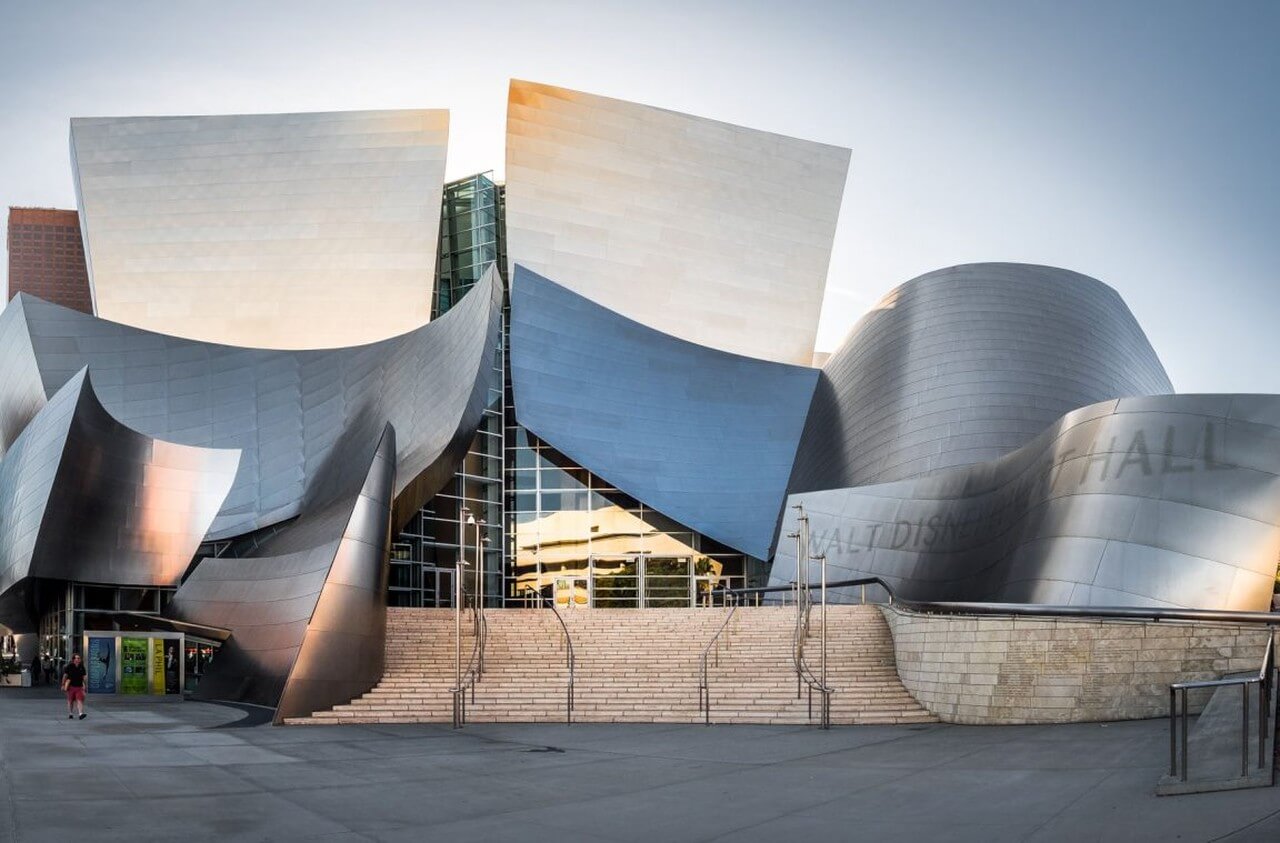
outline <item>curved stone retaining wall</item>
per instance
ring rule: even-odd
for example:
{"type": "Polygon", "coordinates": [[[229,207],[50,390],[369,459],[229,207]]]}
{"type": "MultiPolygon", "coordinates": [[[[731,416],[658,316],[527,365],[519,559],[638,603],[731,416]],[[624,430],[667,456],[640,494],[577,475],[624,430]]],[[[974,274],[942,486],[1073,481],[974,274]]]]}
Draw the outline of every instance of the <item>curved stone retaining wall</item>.
{"type": "MultiPolygon", "coordinates": [[[[1123,720],[1168,716],[1168,685],[1172,682],[1220,678],[1227,673],[1259,669],[1270,630],[1260,628],[1217,624],[1061,618],[926,615],[886,606],[882,609],[892,631],[897,665],[903,684],[924,707],[945,722],[973,724],[1026,724],[1123,720]]],[[[1192,700],[1196,709],[1207,699],[1192,700]]]]}

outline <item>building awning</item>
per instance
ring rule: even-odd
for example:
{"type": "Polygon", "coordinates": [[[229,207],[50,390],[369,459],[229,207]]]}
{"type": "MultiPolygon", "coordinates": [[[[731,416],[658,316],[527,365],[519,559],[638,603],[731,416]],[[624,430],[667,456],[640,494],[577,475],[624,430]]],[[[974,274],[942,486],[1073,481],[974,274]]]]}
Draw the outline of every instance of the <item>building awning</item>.
{"type": "Polygon", "coordinates": [[[185,622],[152,614],[128,611],[97,611],[84,613],[84,629],[147,632],[167,632],[180,633],[219,644],[226,641],[231,635],[231,631],[224,628],[185,622]]]}

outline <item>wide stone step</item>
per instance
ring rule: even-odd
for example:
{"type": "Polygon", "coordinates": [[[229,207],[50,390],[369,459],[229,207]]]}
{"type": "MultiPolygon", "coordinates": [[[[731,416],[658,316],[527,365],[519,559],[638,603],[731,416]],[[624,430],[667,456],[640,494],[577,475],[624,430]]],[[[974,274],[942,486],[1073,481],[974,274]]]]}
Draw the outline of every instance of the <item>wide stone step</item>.
{"type": "MultiPolygon", "coordinates": [[[[699,704],[703,654],[712,638],[721,629],[728,610],[708,609],[587,610],[564,613],[575,651],[574,722],[703,722],[699,704]]],[[[468,722],[564,722],[567,697],[567,653],[561,626],[546,609],[511,609],[486,612],[485,671],[473,691],[467,691],[468,722]]],[[[797,700],[792,639],[795,628],[794,607],[741,608],[708,656],[707,671],[713,722],[806,724],[810,722],[807,688],[797,700]]],[[[351,702],[306,718],[291,718],[288,723],[341,723],[450,722],[456,661],[453,610],[389,609],[385,677],[377,687],[351,702]]],[[[906,691],[897,677],[890,630],[874,606],[829,607],[826,639],[828,683],[833,687],[832,714],[834,723],[914,723],[934,720],[906,691]]],[[[818,673],[821,648],[819,612],[814,612],[804,650],[809,668],[818,673]]],[[[462,658],[468,662],[474,647],[470,613],[463,616],[462,658]]]]}

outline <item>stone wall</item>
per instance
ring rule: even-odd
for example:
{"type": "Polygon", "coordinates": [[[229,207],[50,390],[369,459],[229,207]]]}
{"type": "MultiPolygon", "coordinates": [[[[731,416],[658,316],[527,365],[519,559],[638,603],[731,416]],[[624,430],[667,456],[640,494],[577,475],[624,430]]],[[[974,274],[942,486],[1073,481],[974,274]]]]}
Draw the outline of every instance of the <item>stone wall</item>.
{"type": "MultiPolygon", "coordinates": [[[[946,722],[974,724],[1022,724],[1121,720],[1168,716],[1168,686],[1171,682],[1221,678],[1225,673],[1258,670],[1270,631],[1264,628],[1203,623],[1128,621],[1092,619],[930,615],[882,606],[893,635],[898,671],[904,685],[925,708],[946,722]]],[[[1207,694],[1191,700],[1195,711],[1207,701],[1207,694]]]]}

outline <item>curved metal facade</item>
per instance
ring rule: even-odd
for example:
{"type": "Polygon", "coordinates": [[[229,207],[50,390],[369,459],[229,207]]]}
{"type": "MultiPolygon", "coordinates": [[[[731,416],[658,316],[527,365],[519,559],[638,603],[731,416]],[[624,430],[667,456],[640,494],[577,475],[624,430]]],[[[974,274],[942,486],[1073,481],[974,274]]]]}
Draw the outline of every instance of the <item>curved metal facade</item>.
{"type": "Polygon", "coordinates": [[[177,586],[231,487],[240,456],[238,451],[198,448],[158,440],[121,425],[98,401],[86,370],[80,370],[51,398],[0,460],[0,598],[6,626],[22,632],[31,625],[23,593],[30,577],[137,586],[177,586]]]}
{"type": "Polygon", "coordinates": [[[327,113],[73,119],[71,126],[72,161],[96,314],[103,318],[202,341],[271,348],[331,348],[371,342],[415,329],[430,319],[430,290],[435,271],[449,119],[443,109],[327,113]]]}
{"type": "Polygon", "coordinates": [[[1106,399],[1174,392],[1172,385],[1143,332],[1117,292],[1097,280],[1067,270],[1023,264],[985,263],[952,267],[923,275],[891,291],[859,322],[823,368],[790,486],[792,492],[860,486],[919,476],[932,471],[994,459],[1028,443],[1066,412],[1106,399]]]}
{"type": "Polygon", "coordinates": [[[774,363],[722,352],[669,336],[618,314],[518,264],[513,279],[511,297],[510,366],[517,421],[586,469],[665,515],[725,545],[762,560],[770,557],[788,477],[818,372],[811,368],[774,363]]]}
{"type": "Polygon", "coordinates": [[[506,180],[507,253],[512,266],[519,263],[620,314],[665,333],[712,348],[779,362],[808,365],[811,361],[835,229],[850,159],[849,149],[796,139],[648,106],[515,79],[510,84],[507,125],[506,180]]]}
{"type": "Polygon", "coordinates": [[[195,692],[202,698],[249,702],[276,708],[276,720],[305,715],[349,700],[371,688],[381,679],[385,645],[387,568],[396,447],[394,428],[387,425],[370,459],[347,466],[342,478],[335,478],[329,499],[317,501],[295,522],[260,545],[255,558],[204,558],[175,595],[169,612],[181,621],[230,629],[231,636],[195,692]]]}
{"type": "Polygon", "coordinates": [[[492,377],[492,357],[500,334],[502,286],[495,269],[447,315],[410,333],[368,345],[333,350],[289,351],[238,348],[171,337],[100,319],[20,294],[0,319],[0,347],[7,352],[4,377],[17,385],[0,393],[0,430],[20,427],[36,399],[30,381],[35,370],[50,396],[84,367],[90,367],[102,405],[124,424],[150,436],[198,447],[240,449],[243,455],[235,483],[206,538],[217,539],[237,536],[298,516],[308,498],[323,494],[330,476],[379,438],[382,425],[390,421],[401,435],[397,464],[397,525],[447,482],[480,421],[492,377]]]}
{"type": "MultiPolygon", "coordinates": [[[[1070,412],[1032,442],[1000,459],[888,484],[793,494],[788,504],[803,504],[811,520],[811,552],[827,554],[830,580],[874,574],[885,579],[906,599],[1014,602],[1073,605],[1161,606],[1253,610],[1269,610],[1280,546],[1280,396],[1236,395],[1166,395],[1108,401],[1070,412]]],[[[795,576],[796,554],[793,542],[781,543],[771,579],[782,584],[795,576]]]]}

